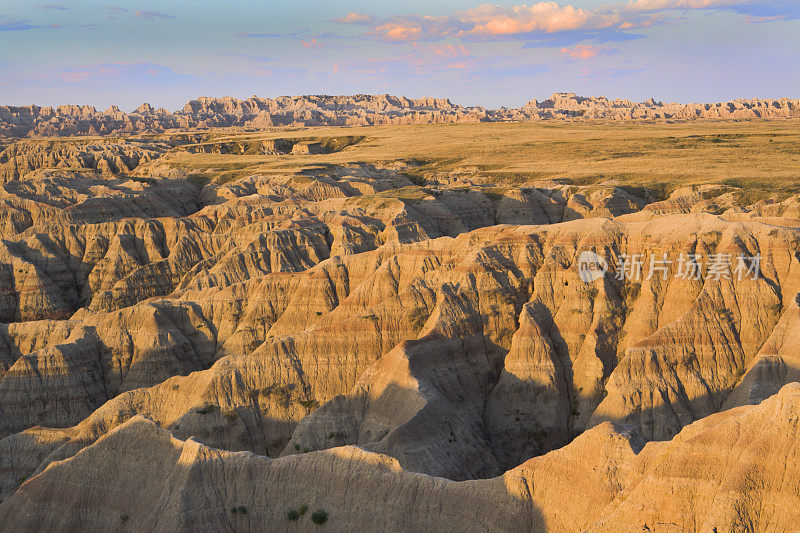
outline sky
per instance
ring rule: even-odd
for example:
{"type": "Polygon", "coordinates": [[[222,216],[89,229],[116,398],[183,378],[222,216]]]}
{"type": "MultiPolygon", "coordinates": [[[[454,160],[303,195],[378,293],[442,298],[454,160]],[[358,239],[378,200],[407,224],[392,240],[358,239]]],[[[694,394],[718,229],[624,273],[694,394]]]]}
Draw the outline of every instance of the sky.
{"type": "Polygon", "coordinates": [[[519,107],[533,98],[541,100],[556,92],[573,92],[585,96],[685,102],[714,102],[740,98],[800,97],[800,0],[654,0],[543,2],[536,3],[502,2],[494,4],[456,0],[352,1],[307,0],[257,1],[155,0],[100,2],[96,0],[0,0],[0,105],[35,105],[88,104],[104,110],[113,104],[129,111],[144,102],[174,111],[197,96],[271,97],[307,94],[385,94],[445,97],[460,105],[519,107]]]}

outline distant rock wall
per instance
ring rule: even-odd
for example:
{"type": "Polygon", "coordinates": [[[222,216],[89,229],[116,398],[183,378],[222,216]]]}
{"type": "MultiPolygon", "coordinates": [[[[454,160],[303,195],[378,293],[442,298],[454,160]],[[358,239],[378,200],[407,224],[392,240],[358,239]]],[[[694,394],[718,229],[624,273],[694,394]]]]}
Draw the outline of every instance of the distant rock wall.
{"type": "Polygon", "coordinates": [[[515,111],[526,118],[549,118],[576,117],[614,119],[620,120],[631,119],[749,119],[800,118],[800,99],[781,98],[777,99],[739,99],[721,103],[698,103],[684,104],[659,102],[653,99],[638,103],[620,99],[610,100],[604,97],[583,97],[570,93],[555,93],[548,99],[541,102],[533,100],[520,109],[515,111]]]}
{"type": "Polygon", "coordinates": [[[557,93],[543,101],[532,100],[521,108],[492,110],[455,105],[447,99],[426,98],[414,99],[384,95],[329,96],[319,95],[267,99],[254,97],[246,99],[202,97],[188,102],[181,110],[173,112],[143,104],[131,113],[125,113],[115,106],[101,112],[90,106],[63,105],[56,107],[22,106],[0,106],[0,137],[96,135],[146,133],[159,133],[166,130],[223,127],[240,127],[260,129],[278,126],[361,126],[415,123],[434,123],[579,118],[622,120],[653,119],[673,119],[678,120],[713,119],[800,118],[800,99],[740,99],[724,103],[702,104],[661,103],[652,99],[638,103],[620,99],[610,100],[604,97],[581,97],[571,93],[557,93]]]}

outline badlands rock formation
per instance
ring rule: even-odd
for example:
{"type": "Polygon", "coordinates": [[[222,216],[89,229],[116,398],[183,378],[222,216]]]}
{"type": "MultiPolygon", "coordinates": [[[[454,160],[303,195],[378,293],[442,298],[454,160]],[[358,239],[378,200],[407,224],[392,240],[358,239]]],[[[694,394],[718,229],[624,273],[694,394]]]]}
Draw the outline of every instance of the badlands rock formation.
{"type": "MultiPolygon", "coordinates": [[[[612,184],[578,186],[555,181],[493,182],[436,175],[423,184],[401,163],[359,164],[250,175],[230,181],[198,181],[167,162],[166,154],[199,145],[195,132],[183,137],[26,141],[10,144],[0,156],[0,222],[0,527],[4,530],[281,530],[323,527],[335,530],[423,530],[765,531],[791,528],[800,518],[800,466],[798,462],[800,287],[800,195],[742,205],[731,186],[681,187],[665,198],[612,184]],[[586,282],[577,259],[588,250],[603,259],[610,271],[586,282]],[[644,274],[617,276],[624,258],[639,257],[644,274]],[[690,254],[702,264],[698,275],[681,275],[690,254]],[[646,267],[666,257],[674,259],[650,277],[646,267]],[[728,270],[713,269],[711,257],[730,259],[728,270]],[[752,267],[758,257],[758,276],[739,275],[752,267]]],[[[239,148],[286,152],[285,144],[239,148]]]]}
{"type": "Polygon", "coordinates": [[[690,120],[699,119],[727,119],[800,118],[800,100],[787,98],[775,99],[740,99],[722,103],[692,104],[662,103],[652,99],[639,103],[619,99],[611,100],[604,97],[581,97],[571,93],[556,93],[544,101],[532,100],[521,108],[502,108],[498,110],[460,106],[441,98],[412,99],[387,95],[328,96],[322,95],[270,98],[252,97],[246,100],[203,97],[190,101],[180,110],[174,112],[144,104],[128,114],[115,106],[101,112],[90,106],[66,105],[56,107],[22,106],[0,106],[0,137],[100,135],[162,132],[173,129],[238,127],[252,129],[263,129],[278,126],[362,126],[415,123],[433,123],[580,118],[617,120],[650,119],[690,120]]]}
{"type": "Polygon", "coordinates": [[[144,417],[136,416],[71,458],[54,464],[24,484],[0,510],[2,530],[227,530],[317,530],[307,516],[287,520],[287,510],[323,510],[326,514],[325,530],[416,531],[741,531],[792,530],[800,519],[800,473],[797,442],[800,413],[800,386],[795,382],[759,405],[742,407],[711,416],[684,429],[672,442],[644,443],[634,430],[606,423],[591,429],[562,449],[534,458],[496,478],[459,482],[408,472],[392,457],[351,446],[277,459],[210,448],[193,439],[180,440],[144,417]],[[701,459],[711,454],[716,458],[715,465],[701,459]]]}

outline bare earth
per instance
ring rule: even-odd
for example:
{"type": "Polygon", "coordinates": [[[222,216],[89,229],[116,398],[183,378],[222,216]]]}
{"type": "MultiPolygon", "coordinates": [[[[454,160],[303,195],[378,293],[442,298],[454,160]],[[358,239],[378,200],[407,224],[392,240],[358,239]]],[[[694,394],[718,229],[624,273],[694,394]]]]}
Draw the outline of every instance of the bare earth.
{"type": "MultiPolygon", "coordinates": [[[[774,119],[676,121],[645,114],[635,122],[596,111],[627,106],[590,101],[596,112],[562,120],[488,121],[476,115],[443,123],[345,127],[280,127],[272,115],[182,127],[165,115],[127,133],[47,130],[55,115],[22,132],[20,109],[5,112],[6,135],[0,148],[0,531],[318,531],[784,531],[800,524],[800,267],[800,120],[774,119]],[[590,250],[609,267],[593,281],[580,276],[578,257],[590,250]],[[643,276],[618,276],[624,257],[640,259],[643,276]],[[698,275],[684,275],[686,257],[695,257],[698,275]],[[647,268],[667,257],[663,270],[649,277],[647,268]]],[[[798,103],[763,104],[795,115],[798,103]]],[[[552,104],[565,111],[575,102],[568,95],[552,104]]]]}

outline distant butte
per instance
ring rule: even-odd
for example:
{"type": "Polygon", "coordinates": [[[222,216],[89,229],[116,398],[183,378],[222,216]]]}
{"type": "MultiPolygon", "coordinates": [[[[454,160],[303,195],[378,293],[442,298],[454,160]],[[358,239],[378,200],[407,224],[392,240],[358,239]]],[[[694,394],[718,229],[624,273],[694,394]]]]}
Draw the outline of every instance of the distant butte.
{"type": "Polygon", "coordinates": [[[573,119],[634,120],[666,120],[731,119],[735,120],[800,118],[800,99],[741,99],[720,103],[663,103],[653,99],[637,103],[628,100],[578,96],[573,93],[556,93],[544,101],[532,100],[520,108],[502,108],[497,110],[456,105],[444,98],[427,98],[413,99],[388,95],[329,96],[321,95],[269,98],[252,97],[247,99],[201,97],[190,101],[180,110],[173,112],[144,103],[129,114],[114,106],[101,113],[91,106],[65,105],[56,107],[22,106],[0,106],[0,137],[26,137],[157,133],[177,129],[200,129],[232,127],[262,129],[278,126],[308,127],[313,126],[362,126],[422,123],[486,122],[517,120],[573,119]]]}

